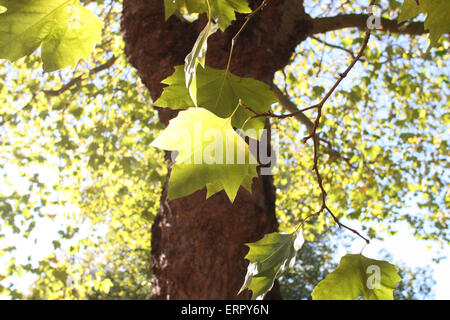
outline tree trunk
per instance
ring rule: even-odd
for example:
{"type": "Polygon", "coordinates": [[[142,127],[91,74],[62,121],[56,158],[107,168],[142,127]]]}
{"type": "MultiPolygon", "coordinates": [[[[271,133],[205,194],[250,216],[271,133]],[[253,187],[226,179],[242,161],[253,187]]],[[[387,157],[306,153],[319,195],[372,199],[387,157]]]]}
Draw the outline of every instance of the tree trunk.
{"type": "MultiPolygon", "coordinates": [[[[206,200],[206,191],[202,190],[183,198],[171,201],[166,201],[167,183],[161,198],[161,211],[155,219],[152,231],[153,299],[247,299],[252,296],[248,290],[237,296],[244,279],[248,262],[244,258],[248,250],[244,243],[258,241],[265,234],[277,230],[277,221],[275,215],[275,193],[271,176],[259,176],[254,182],[252,194],[241,188],[232,205],[223,191],[206,200]]],[[[174,66],[184,64],[184,59],[191,49],[198,35],[207,21],[203,15],[195,23],[187,23],[173,16],[168,21],[164,21],[164,6],[162,0],[123,0],[122,28],[125,42],[125,51],[132,65],[136,67],[142,80],[149,90],[154,101],[159,97],[164,86],[160,82],[174,71],[174,66]]],[[[301,0],[273,1],[261,12],[253,18],[237,40],[230,71],[242,77],[252,77],[271,85],[274,73],[287,64],[297,44],[305,39],[312,26],[309,16],[305,14],[301,0]]],[[[244,15],[237,15],[238,19],[224,32],[218,32],[209,39],[206,63],[211,67],[225,69],[232,38],[243,23],[244,15]]],[[[173,110],[159,109],[160,120],[167,125],[168,121],[177,114],[173,110]]],[[[281,298],[277,284],[267,298],[281,298]]],[[[261,1],[250,1],[254,9],[261,1]]]]}

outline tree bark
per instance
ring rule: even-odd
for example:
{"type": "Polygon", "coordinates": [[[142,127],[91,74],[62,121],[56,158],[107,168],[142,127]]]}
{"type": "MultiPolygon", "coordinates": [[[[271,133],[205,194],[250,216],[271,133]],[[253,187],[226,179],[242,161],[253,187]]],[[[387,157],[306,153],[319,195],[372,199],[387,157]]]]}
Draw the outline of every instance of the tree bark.
{"type": "MultiPolygon", "coordinates": [[[[206,200],[206,191],[202,190],[184,198],[166,201],[167,183],[161,198],[161,211],[155,219],[152,230],[153,299],[248,299],[252,294],[247,290],[237,296],[244,279],[248,262],[244,258],[248,250],[244,243],[258,241],[265,234],[275,231],[278,225],[275,215],[275,194],[272,176],[260,176],[254,180],[252,194],[241,188],[234,202],[230,202],[223,191],[206,200]]],[[[195,23],[187,23],[173,16],[168,21],[164,21],[164,6],[162,0],[123,0],[122,28],[125,42],[125,51],[131,64],[135,67],[154,100],[159,97],[164,86],[160,82],[174,71],[174,66],[184,64],[184,59],[191,49],[198,34],[207,22],[203,15],[195,23]]],[[[272,85],[274,73],[287,64],[298,43],[306,39],[312,28],[311,19],[304,12],[302,0],[280,0],[272,2],[261,12],[253,18],[237,40],[230,71],[240,77],[252,77],[272,85]]],[[[232,38],[243,23],[244,15],[237,15],[237,20],[224,32],[219,32],[210,37],[206,62],[210,67],[225,69],[232,38]]],[[[160,120],[166,124],[177,113],[168,109],[158,109],[160,120]]],[[[281,298],[276,284],[266,298],[277,299],[281,298]]],[[[261,1],[250,1],[254,9],[261,1]]]]}

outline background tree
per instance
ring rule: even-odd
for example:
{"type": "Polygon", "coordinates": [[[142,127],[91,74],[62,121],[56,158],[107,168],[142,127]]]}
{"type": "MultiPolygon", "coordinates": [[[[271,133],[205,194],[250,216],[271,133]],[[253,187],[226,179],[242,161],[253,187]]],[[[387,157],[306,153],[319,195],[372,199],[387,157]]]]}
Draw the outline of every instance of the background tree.
{"type": "MultiPolygon", "coordinates": [[[[41,75],[36,56],[18,62],[35,71],[13,71],[4,65],[1,97],[5,100],[2,112],[2,156],[9,161],[2,167],[6,173],[15,162],[25,177],[27,190],[16,191],[6,190],[2,206],[2,234],[11,234],[9,230],[28,237],[41,218],[60,219],[59,212],[63,211],[72,225],[61,231],[61,237],[75,239],[76,245],[64,247],[54,241],[55,252],[68,252],[67,260],[52,256],[41,260],[39,267],[11,260],[7,276],[24,271],[49,275],[36,282],[35,297],[71,298],[102,297],[149,297],[148,271],[145,259],[149,254],[149,226],[152,222],[153,297],[158,298],[235,298],[246,274],[245,243],[256,241],[275,229],[288,230],[290,223],[300,221],[320,207],[321,194],[312,171],[312,147],[299,142],[311,129],[315,113],[309,111],[285,120],[272,119],[272,128],[279,131],[281,163],[274,177],[277,189],[273,185],[272,176],[262,176],[255,180],[252,194],[242,189],[232,205],[223,191],[206,200],[204,190],[181,199],[167,201],[165,186],[159,206],[157,194],[165,173],[161,154],[149,146],[161,128],[148,107],[149,98],[125,60],[117,22],[120,15],[127,56],[155,102],[163,90],[161,81],[171,75],[175,65],[181,65],[207,20],[204,14],[190,24],[191,17],[178,15],[165,20],[163,1],[123,1],[123,13],[115,2],[105,3],[98,1],[96,7],[105,24],[102,41],[88,65],[81,64],[73,71],[41,75]],[[49,186],[38,165],[50,164],[57,168],[59,180],[49,186]],[[120,266],[106,268],[113,257],[133,257],[128,264],[126,258],[115,260],[120,266]],[[91,226],[96,239],[83,234],[83,225],[91,226]],[[63,210],[48,205],[66,205],[63,210]]],[[[384,226],[395,232],[395,221],[406,221],[414,227],[419,237],[448,241],[447,217],[443,214],[448,206],[448,174],[442,173],[448,161],[445,127],[448,122],[448,79],[443,65],[448,57],[448,42],[444,41],[427,53],[427,46],[422,23],[410,23],[402,30],[395,21],[400,4],[396,0],[378,4],[383,14],[383,30],[375,32],[357,72],[326,103],[320,129],[321,144],[318,165],[328,193],[328,202],[337,218],[345,216],[365,222],[372,238],[384,226]],[[422,208],[417,213],[400,210],[414,193],[412,201],[422,208]]],[[[334,74],[355,55],[363,40],[360,34],[366,27],[367,14],[353,14],[365,7],[336,1],[326,5],[287,0],[272,2],[251,20],[236,42],[230,71],[239,76],[256,78],[271,86],[280,102],[273,112],[292,112],[320,100],[335,80],[334,74]],[[331,42],[325,36],[332,31],[331,42]]],[[[227,63],[231,41],[246,17],[238,14],[235,22],[224,32],[210,36],[206,61],[207,66],[224,69],[227,63]]],[[[322,216],[304,225],[305,238],[310,241],[330,223],[328,216],[322,216]]],[[[157,111],[163,125],[177,113],[165,107],[157,111]]],[[[276,286],[269,298],[280,297],[276,286]]],[[[250,298],[251,292],[245,291],[239,298],[250,298]]],[[[250,1],[251,8],[256,8],[260,1],[250,1]]]]}

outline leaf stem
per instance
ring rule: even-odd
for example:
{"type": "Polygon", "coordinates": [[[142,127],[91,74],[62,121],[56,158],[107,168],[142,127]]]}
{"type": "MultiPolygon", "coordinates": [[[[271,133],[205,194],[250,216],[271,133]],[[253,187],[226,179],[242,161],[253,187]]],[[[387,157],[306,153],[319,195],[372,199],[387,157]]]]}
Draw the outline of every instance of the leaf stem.
{"type": "Polygon", "coordinates": [[[243,105],[242,101],[243,100],[239,99],[238,103],[231,115],[227,118],[227,120],[221,130],[223,130],[223,129],[227,124],[231,122],[232,118],[236,112],[238,110],[239,106],[243,105]]]}
{"type": "Polygon", "coordinates": [[[231,115],[229,117],[230,120],[234,115],[238,109],[239,107],[239,106],[243,105],[242,101],[243,100],[239,99],[238,103],[231,115]]]}
{"type": "Polygon", "coordinates": [[[225,82],[226,78],[228,75],[231,64],[232,56],[234,48],[234,46],[238,37],[245,28],[250,20],[255,15],[267,5],[270,0],[263,0],[263,2],[253,11],[245,17],[245,21],[241,27],[238,31],[233,37],[231,41],[231,46],[225,71],[224,76],[218,97],[215,104],[215,110],[217,107],[218,101],[220,100],[225,82]]]}

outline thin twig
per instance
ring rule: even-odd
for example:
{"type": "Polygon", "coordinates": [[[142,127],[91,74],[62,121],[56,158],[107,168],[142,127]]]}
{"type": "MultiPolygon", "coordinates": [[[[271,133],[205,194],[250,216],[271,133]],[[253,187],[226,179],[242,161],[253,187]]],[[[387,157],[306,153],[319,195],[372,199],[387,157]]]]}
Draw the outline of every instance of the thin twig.
{"type": "MultiPolygon", "coordinates": [[[[327,193],[324,187],[321,175],[318,168],[318,157],[319,137],[316,132],[320,122],[324,105],[331,96],[342,81],[348,74],[361,57],[368,44],[372,30],[368,29],[361,47],[358,53],[344,72],[339,74],[339,77],[335,83],[319,103],[310,107],[298,111],[301,112],[312,109],[317,108],[317,115],[312,129],[308,136],[304,140],[305,144],[311,137],[313,140],[313,168],[321,193],[322,202],[319,210],[309,217],[320,215],[323,211],[327,211],[332,217],[335,222],[340,228],[342,227],[352,232],[363,239],[364,239],[368,245],[370,241],[356,230],[345,225],[337,218],[328,206],[326,202],[327,193]]],[[[281,119],[296,115],[295,113],[283,115],[273,115],[270,111],[260,115],[256,113],[252,118],[260,116],[264,116],[280,118],[281,119]]],[[[372,0],[371,4],[372,6],[376,0],[372,0]]],[[[253,112],[250,108],[246,108],[253,112]]],[[[302,226],[304,222],[303,223],[299,226],[302,226]]]]}
{"type": "Polygon", "coordinates": [[[217,105],[222,95],[224,85],[230,69],[232,57],[233,52],[236,41],[239,36],[245,28],[253,16],[265,7],[271,0],[263,0],[263,2],[253,11],[245,17],[245,21],[241,27],[238,31],[233,37],[231,41],[231,46],[229,54],[226,68],[224,76],[214,108],[215,110],[217,107],[217,105]]]}
{"type": "Polygon", "coordinates": [[[245,17],[245,21],[241,27],[238,31],[233,37],[231,41],[231,47],[228,59],[227,65],[226,72],[228,72],[231,64],[231,62],[234,46],[237,39],[254,15],[264,8],[268,3],[271,0],[263,0],[263,2],[253,11],[245,17]]]}
{"type": "MultiPolygon", "coordinates": [[[[319,138],[316,132],[319,125],[322,114],[322,110],[324,105],[342,81],[348,74],[363,54],[363,53],[367,46],[372,31],[368,29],[361,47],[358,53],[343,73],[339,74],[339,78],[319,103],[313,107],[317,107],[317,114],[312,131],[304,140],[305,143],[311,138],[313,138],[313,152],[314,156],[313,161],[313,168],[321,191],[322,203],[320,209],[314,214],[317,215],[326,210],[331,215],[335,222],[339,227],[343,227],[357,235],[366,241],[367,244],[371,242],[357,231],[341,223],[339,219],[334,214],[326,204],[326,198],[327,194],[323,184],[322,178],[318,168],[318,152],[319,138]]],[[[374,4],[375,0],[372,0],[370,5],[374,4]]]]}
{"type": "Polygon", "coordinates": [[[338,49],[343,51],[347,53],[354,59],[355,57],[354,53],[349,49],[333,44],[330,43],[320,39],[314,36],[312,36],[309,38],[316,40],[314,41],[320,42],[323,44],[332,48],[338,49]]]}
{"type": "Polygon", "coordinates": [[[311,109],[317,108],[317,106],[310,106],[299,110],[292,113],[278,115],[271,112],[270,110],[266,112],[262,113],[258,113],[249,107],[244,104],[242,104],[246,109],[255,114],[252,116],[246,121],[250,121],[256,118],[263,117],[271,117],[280,119],[284,119],[289,117],[293,117],[295,116],[311,109]]]}
{"type": "Polygon", "coordinates": [[[322,113],[322,109],[325,103],[330,97],[342,81],[348,74],[349,72],[357,62],[362,55],[367,45],[371,34],[371,30],[368,30],[365,37],[362,45],[360,50],[357,55],[350,64],[344,72],[339,74],[339,78],[325,96],[318,104],[311,107],[312,108],[318,108],[318,113],[316,119],[314,123],[313,133],[312,133],[304,139],[304,143],[305,142],[314,136],[316,131],[319,124],[322,113]]]}

